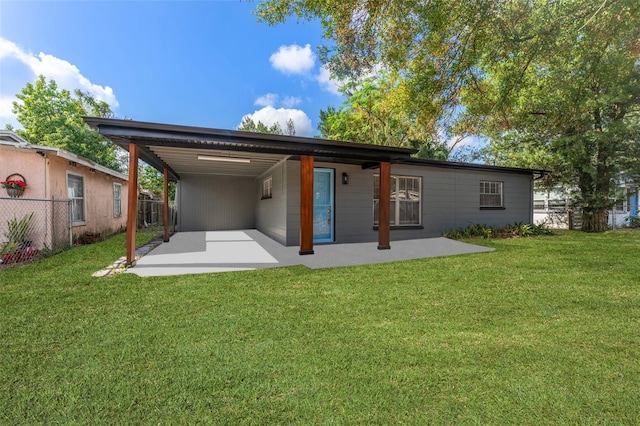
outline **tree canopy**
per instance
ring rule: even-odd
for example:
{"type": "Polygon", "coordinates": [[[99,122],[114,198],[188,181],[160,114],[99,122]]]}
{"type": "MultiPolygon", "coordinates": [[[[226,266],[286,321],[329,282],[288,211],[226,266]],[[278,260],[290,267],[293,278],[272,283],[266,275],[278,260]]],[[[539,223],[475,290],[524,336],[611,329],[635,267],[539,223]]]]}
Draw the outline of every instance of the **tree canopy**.
{"type": "MultiPolygon", "coordinates": [[[[143,189],[151,191],[156,199],[164,199],[164,178],[163,174],[151,166],[150,166],[143,162],[141,162],[139,166],[138,182],[143,189]]],[[[168,184],[168,190],[169,200],[175,200],[176,185],[175,182],[170,181],[168,184]]]]}
{"type": "Polygon", "coordinates": [[[25,128],[16,130],[19,135],[30,143],[61,148],[117,171],[122,171],[123,167],[116,153],[119,149],[111,142],[92,129],[81,118],[85,116],[112,117],[113,113],[106,102],[97,100],[90,94],[76,89],[73,95],[69,91],[59,89],[55,81],[51,80],[47,82],[44,76],[39,76],[35,83],[27,83],[16,96],[18,100],[13,102],[13,111],[16,115],[18,122],[25,128]]]}
{"type": "Polygon", "coordinates": [[[363,75],[378,65],[398,73],[406,90],[405,107],[419,117],[429,117],[443,131],[453,135],[481,135],[489,138],[490,146],[486,153],[497,164],[550,169],[553,173],[550,181],[577,188],[579,205],[583,212],[584,230],[606,230],[606,210],[613,201],[612,191],[620,172],[637,173],[640,156],[638,152],[640,92],[640,4],[635,0],[574,0],[510,1],[476,0],[467,1],[437,0],[426,2],[414,0],[367,1],[349,0],[263,0],[255,10],[259,18],[275,25],[291,16],[301,19],[320,19],[331,45],[322,49],[322,57],[336,77],[363,75]]]}
{"type": "Polygon", "coordinates": [[[446,160],[449,150],[446,144],[438,139],[435,123],[407,108],[407,92],[405,81],[396,74],[383,73],[375,77],[369,77],[359,81],[346,84],[341,90],[348,96],[340,109],[330,107],[321,111],[318,128],[324,138],[381,145],[414,148],[419,149],[418,157],[446,160]]]}

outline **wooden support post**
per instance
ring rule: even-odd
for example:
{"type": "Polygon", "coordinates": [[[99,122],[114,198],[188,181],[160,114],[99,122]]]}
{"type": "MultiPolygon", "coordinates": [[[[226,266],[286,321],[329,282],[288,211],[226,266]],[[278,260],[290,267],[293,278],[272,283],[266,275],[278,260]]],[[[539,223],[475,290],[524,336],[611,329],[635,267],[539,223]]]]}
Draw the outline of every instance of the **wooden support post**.
{"type": "Polygon", "coordinates": [[[132,266],[135,262],[136,239],[138,196],[138,169],[139,149],[137,145],[133,143],[129,143],[129,170],[128,193],[127,220],[126,251],[126,263],[132,266]]]}
{"type": "Polygon", "coordinates": [[[314,176],[314,156],[302,155],[301,160],[300,187],[300,246],[299,255],[314,254],[313,245],[313,198],[314,176]]]}
{"type": "Polygon", "coordinates": [[[164,178],[164,189],[163,196],[164,194],[163,212],[164,234],[163,242],[169,242],[169,192],[168,188],[169,184],[168,169],[164,168],[163,174],[164,178]]]}
{"type": "Polygon", "coordinates": [[[379,188],[380,192],[379,204],[378,249],[381,250],[390,249],[390,182],[391,178],[390,171],[390,162],[380,162],[379,188]]]}

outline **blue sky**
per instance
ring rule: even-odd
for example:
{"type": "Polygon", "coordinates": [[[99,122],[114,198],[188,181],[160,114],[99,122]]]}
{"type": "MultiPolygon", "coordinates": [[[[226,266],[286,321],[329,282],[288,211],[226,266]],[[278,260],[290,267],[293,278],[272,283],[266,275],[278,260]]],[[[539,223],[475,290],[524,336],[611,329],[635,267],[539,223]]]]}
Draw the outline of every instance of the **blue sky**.
{"type": "Polygon", "coordinates": [[[256,2],[224,1],[0,1],[0,128],[9,123],[19,127],[11,111],[11,103],[21,88],[28,82],[34,82],[39,74],[56,81],[61,88],[72,90],[78,88],[110,103],[117,117],[127,117],[135,120],[230,129],[235,129],[247,113],[268,124],[293,118],[299,136],[316,135],[320,110],[330,105],[339,106],[343,98],[337,93],[336,86],[317,58],[317,46],[324,43],[319,22],[298,23],[293,20],[273,28],[257,21],[252,12],[256,2]]]}

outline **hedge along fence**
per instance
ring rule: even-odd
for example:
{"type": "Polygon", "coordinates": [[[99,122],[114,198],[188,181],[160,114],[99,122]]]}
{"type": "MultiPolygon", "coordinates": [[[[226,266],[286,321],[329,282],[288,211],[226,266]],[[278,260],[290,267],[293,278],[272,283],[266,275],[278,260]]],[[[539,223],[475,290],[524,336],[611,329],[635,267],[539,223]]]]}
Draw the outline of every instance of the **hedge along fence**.
{"type": "Polygon", "coordinates": [[[67,248],[72,245],[71,221],[70,213],[71,209],[71,200],[14,198],[10,197],[0,197],[0,256],[3,264],[11,264],[58,252],[67,248]]]}

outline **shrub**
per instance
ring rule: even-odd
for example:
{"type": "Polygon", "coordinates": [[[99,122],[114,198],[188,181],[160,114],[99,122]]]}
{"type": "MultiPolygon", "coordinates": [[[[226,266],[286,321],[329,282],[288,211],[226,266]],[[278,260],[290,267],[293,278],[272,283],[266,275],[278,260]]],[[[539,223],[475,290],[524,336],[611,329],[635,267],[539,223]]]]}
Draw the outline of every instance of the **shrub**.
{"type": "Polygon", "coordinates": [[[443,233],[444,237],[457,240],[465,238],[479,238],[483,239],[494,238],[508,238],[525,237],[547,235],[553,235],[552,231],[544,224],[527,224],[519,222],[500,228],[493,228],[486,225],[476,224],[472,224],[466,228],[448,231],[443,233]]]}

